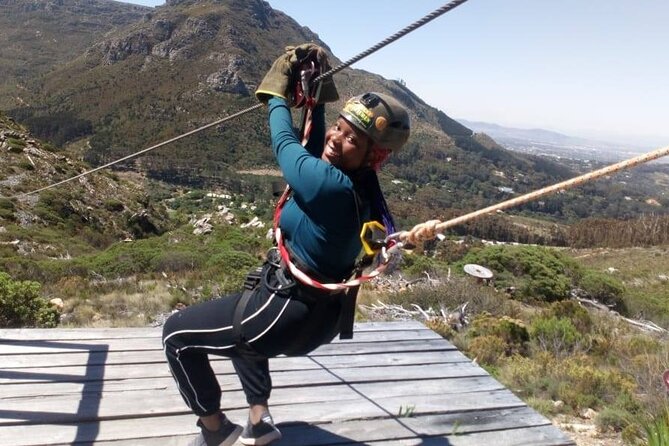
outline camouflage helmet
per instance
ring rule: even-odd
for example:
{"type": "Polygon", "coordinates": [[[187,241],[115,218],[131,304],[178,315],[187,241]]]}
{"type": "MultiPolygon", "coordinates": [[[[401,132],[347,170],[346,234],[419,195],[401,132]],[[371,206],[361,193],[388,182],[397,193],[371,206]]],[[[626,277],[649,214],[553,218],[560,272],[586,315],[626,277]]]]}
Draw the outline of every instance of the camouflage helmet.
{"type": "Polygon", "coordinates": [[[398,151],[408,140],[410,133],[410,122],[408,114],[404,107],[395,99],[382,93],[370,92],[349,99],[339,114],[350,123],[370,137],[375,144],[392,151],[398,151]]]}

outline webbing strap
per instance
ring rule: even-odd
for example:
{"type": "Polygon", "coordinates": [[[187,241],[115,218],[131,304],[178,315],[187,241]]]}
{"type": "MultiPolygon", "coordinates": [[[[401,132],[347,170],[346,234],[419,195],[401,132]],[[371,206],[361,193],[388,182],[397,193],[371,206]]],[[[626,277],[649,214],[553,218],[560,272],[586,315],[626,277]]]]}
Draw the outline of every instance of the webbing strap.
{"type": "Polygon", "coordinates": [[[248,274],[245,280],[242,294],[235,307],[233,316],[232,333],[233,338],[238,345],[246,344],[246,339],[243,333],[242,327],[245,310],[251,298],[261,282],[263,267],[258,267],[248,274]]]}

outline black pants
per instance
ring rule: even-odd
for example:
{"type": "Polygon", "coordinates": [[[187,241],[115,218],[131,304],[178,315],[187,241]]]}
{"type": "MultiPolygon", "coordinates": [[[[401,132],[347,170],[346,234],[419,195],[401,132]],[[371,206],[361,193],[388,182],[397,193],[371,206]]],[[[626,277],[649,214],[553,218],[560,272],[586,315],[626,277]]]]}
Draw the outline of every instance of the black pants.
{"type": "Polygon", "coordinates": [[[172,315],[165,323],[163,333],[163,346],[171,372],[186,403],[197,416],[205,416],[217,413],[220,409],[221,390],[208,358],[209,354],[229,357],[240,380],[248,404],[266,404],[270,396],[272,385],[267,359],[281,354],[292,355],[303,355],[330,341],[338,334],[341,309],[341,295],[332,295],[299,285],[284,291],[274,292],[271,288],[277,286],[273,267],[267,263],[262,269],[269,280],[260,284],[251,298],[244,313],[242,333],[256,354],[252,356],[247,354],[232,334],[233,314],[241,293],[219,298],[189,307],[172,315]]]}

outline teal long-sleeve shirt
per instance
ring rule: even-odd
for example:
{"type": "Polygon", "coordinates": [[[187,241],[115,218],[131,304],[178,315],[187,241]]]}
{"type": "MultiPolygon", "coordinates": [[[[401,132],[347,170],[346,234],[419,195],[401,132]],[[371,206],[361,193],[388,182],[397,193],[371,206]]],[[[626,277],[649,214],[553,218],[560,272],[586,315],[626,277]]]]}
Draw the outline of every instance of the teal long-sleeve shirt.
{"type": "Polygon", "coordinates": [[[279,223],[286,243],[292,252],[312,270],[326,277],[341,281],[350,275],[356,258],[361,251],[360,224],[368,219],[370,212],[368,208],[358,209],[353,183],[347,174],[320,158],[323,151],[325,135],[324,108],[322,104],[315,108],[311,133],[307,146],[303,147],[294,131],[290,110],[283,99],[275,97],[269,100],[269,123],[273,150],[284,177],[293,190],[292,198],[284,206],[279,223]]]}

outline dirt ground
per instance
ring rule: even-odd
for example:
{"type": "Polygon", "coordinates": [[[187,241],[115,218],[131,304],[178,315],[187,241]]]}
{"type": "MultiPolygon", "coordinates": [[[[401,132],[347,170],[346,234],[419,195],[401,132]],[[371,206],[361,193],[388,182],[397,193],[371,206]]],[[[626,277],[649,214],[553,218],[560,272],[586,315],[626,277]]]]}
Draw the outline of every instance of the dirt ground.
{"type": "Polygon", "coordinates": [[[603,433],[599,431],[592,420],[585,419],[560,415],[552,420],[553,424],[559,428],[563,432],[576,442],[576,446],[625,446],[618,433],[603,433]]]}

